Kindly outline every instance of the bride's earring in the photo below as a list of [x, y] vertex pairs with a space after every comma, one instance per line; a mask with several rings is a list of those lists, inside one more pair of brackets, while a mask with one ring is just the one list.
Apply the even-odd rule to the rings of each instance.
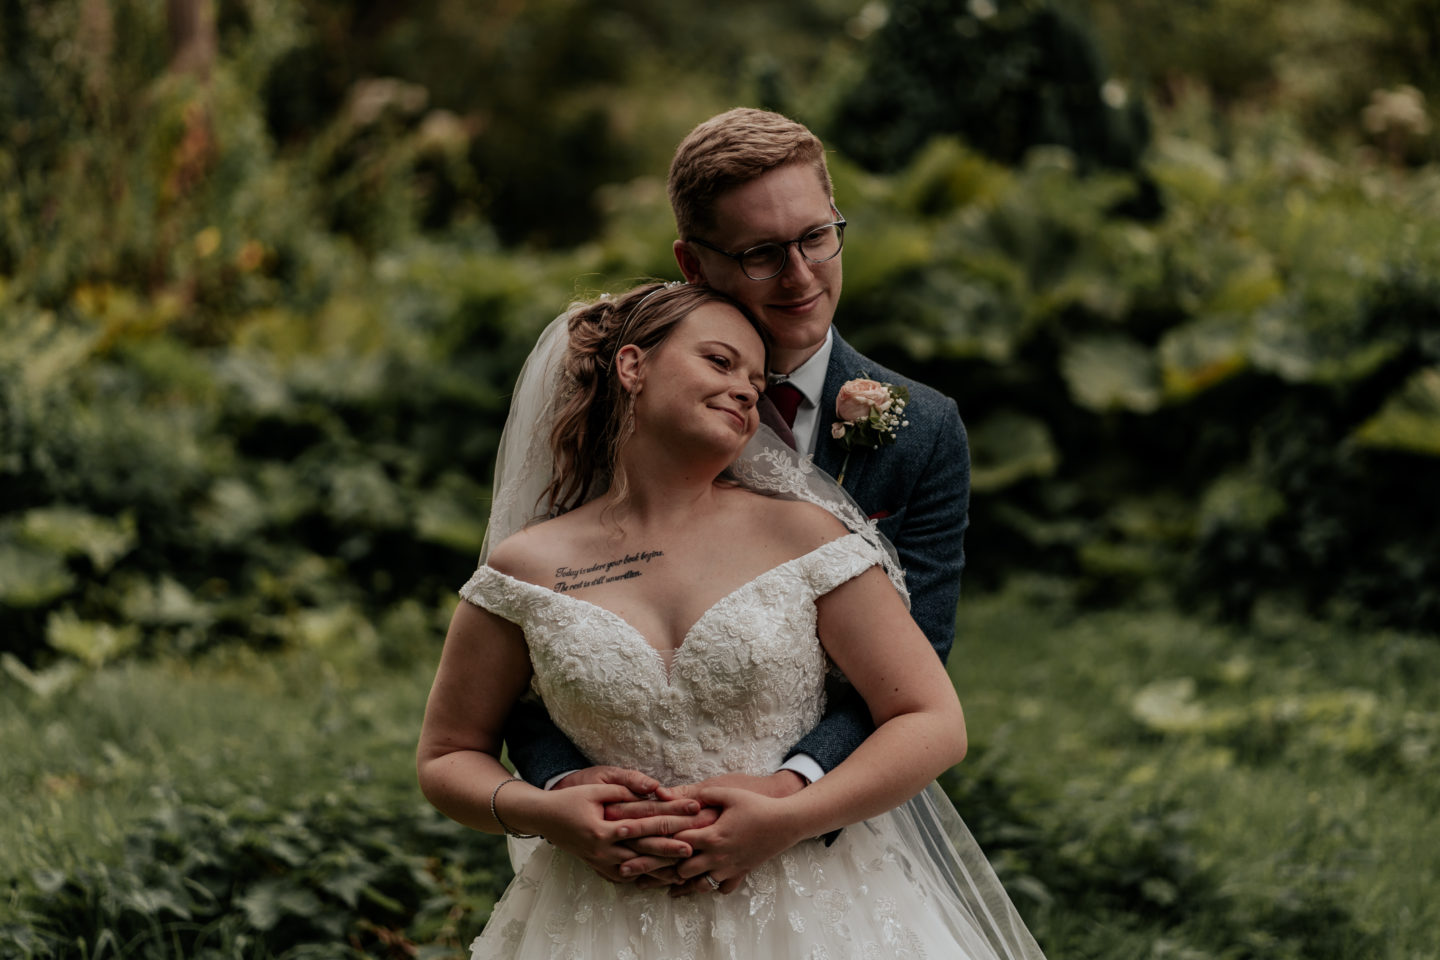
[[633, 401], [633, 397], [639, 394], [643, 386], [643, 369], [644, 351], [634, 344], [627, 344], [616, 352], [614, 363], [619, 386]]

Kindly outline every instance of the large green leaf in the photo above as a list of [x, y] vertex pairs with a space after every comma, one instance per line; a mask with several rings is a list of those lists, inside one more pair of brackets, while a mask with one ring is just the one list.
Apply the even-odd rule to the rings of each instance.
[[1277, 273], [1272, 258], [1266, 253], [1247, 247], [1245, 252], [1252, 254], [1230, 270], [1210, 293], [1209, 301], [1206, 305], [1209, 311], [1245, 313], [1261, 308], [1279, 296], [1284, 292], [1284, 285]]
[[297, 645], [319, 651], [341, 662], [363, 662], [372, 657], [379, 646], [379, 639], [374, 625], [366, 613], [350, 602], [336, 605], [303, 609], [284, 618], [281, 627], [282, 635]]
[[244, 894], [236, 898], [236, 905], [242, 909], [250, 926], [261, 931], [271, 931], [286, 916], [309, 918], [320, 912], [322, 904], [315, 894], [288, 877], [262, 879], [251, 885]]
[[846, 237], [845, 281], [848, 294], [861, 297], [891, 290], [897, 277], [906, 276], [916, 268], [929, 264], [934, 258], [934, 243], [929, 231], [917, 223], [907, 220], [883, 220], [868, 226], [862, 236], [851, 230]]
[[67, 660], [57, 662], [42, 670], [32, 671], [18, 658], [9, 652], [0, 654], [0, 669], [41, 700], [48, 700], [56, 695], [68, 691], [86, 673], [77, 663]]
[[128, 620], [143, 624], [161, 626], [207, 626], [214, 620], [214, 611], [207, 605], [197, 600], [189, 590], [169, 576], [163, 576], [154, 582], [140, 581], [130, 585], [123, 594], [121, 609]]
[[30, 510], [20, 517], [17, 529], [22, 539], [55, 553], [66, 555], [85, 554], [98, 572], [105, 572], [134, 547], [137, 539], [134, 517], [126, 513], [117, 519], [101, 517], [73, 507], [57, 506]]
[[1163, 384], [1167, 395], [1183, 398], [1196, 394], [1234, 375], [1246, 366], [1250, 327], [1248, 320], [1237, 314], [1219, 314], [1205, 317], [1170, 330], [1162, 337], [1158, 349]]
[[1126, 411], [1149, 414], [1159, 407], [1161, 400], [1159, 369], [1153, 353], [1137, 342], [1118, 335], [1102, 335], [1076, 340], [1066, 348], [1061, 358], [1061, 371], [1072, 396], [1080, 405], [1097, 412]]
[[1095, 538], [1086, 540], [1080, 544], [1077, 553], [1081, 568], [1089, 575], [1102, 579], [1140, 581], [1153, 576], [1163, 565], [1166, 556], [1154, 543]]
[[1432, 367], [1419, 371], [1368, 420], [1353, 435], [1358, 443], [1371, 448], [1389, 449], [1440, 457], [1440, 367]]
[[1042, 477], [1052, 475], [1059, 464], [1059, 455], [1046, 424], [1037, 419], [1012, 411], [1002, 411], [983, 420], [968, 431], [972, 455], [971, 477], [972, 489], [977, 493], [990, 493], [1000, 490], [1028, 477]]
[[1223, 475], [1206, 490], [1202, 498], [1200, 513], [1200, 527], [1202, 533], [1218, 528], [1231, 528], [1255, 531], [1261, 530], [1285, 511], [1285, 501], [1281, 493], [1247, 473], [1237, 472]]
[[1294, 383], [1342, 384], [1356, 381], [1369, 375], [1404, 347], [1398, 340], [1379, 338], [1361, 339], [1353, 326], [1354, 316], [1330, 316], [1318, 304], [1298, 298], [1287, 298], [1276, 302], [1255, 314], [1254, 335], [1248, 352], [1253, 365]]
[[1163, 135], [1156, 140], [1153, 160], [1149, 165], [1150, 172], [1165, 190], [1183, 202], [1198, 205], [1208, 205], [1220, 199], [1230, 179], [1230, 167], [1226, 160], [1196, 140]]
[[217, 478], [205, 498], [196, 508], [195, 516], [202, 529], [222, 544], [238, 545], [267, 527], [285, 527], [316, 507], [320, 492], [311, 485], [289, 464], [270, 462], [261, 465], [250, 482], [232, 475]]
[[885, 313], [894, 320], [879, 330], [861, 331], [855, 340], [862, 350], [896, 343], [914, 359], [923, 361], [935, 358], [978, 358], [999, 365], [1010, 362], [1025, 331], [1023, 320], [1014, 292], [1019, 277], [986, 275], [986, 268], [993, 266], [1000, 275], [1014, 266], [994, 261], [987, 263], [968, 262], [963, 272], [947, 269], [928, 270], [919, 282], [885, 296]]
[[53, 312], [18, 309], [9, 305], [0, 312], [0, 372], [16, 378], [26, 391], [37, 394], [54, 388], [91, 359], [100, 337], [92, 332], [79, 330], [61, 325]]
[[420, 495], [416, 504], [415, 519], [415, 533], [422, 540], [443, 545], [464, 553], [478, 553], [485, 534], [486, 518], [489, 508], [489, 492], [456, 473], [447, 473], [436, 487]]
[[325, 504], [326, 512], [344, 526], [365, 529], [399, 528], [405, 525], [407, 520], [407, 491], [392, 481], [381, 467], [373, 462], [351, 462], [338, 464], [328, 471], [328, 494]]
[[83, 621], [71, 611], [60, 611], [51, 614], [47, 623], [47, 640], [53, 648], [69, 654], [91, 667], [98, 667], [136, 648], [142, 638], [136, 625], [117, 626], [106, 623]]
[[898, 176], [895, 182], [895, 202], [903, 209], [921, 214], [947, 211], [968, 206], [989, 206], [996, 202], [1011, 185], [1014, 175], [1008, 168], [987, 159], [953, 137], [935, 137]]
[[45, 605], [70, 591], [75, 586], [75, 580], [65, 563], [63, 555], [53, 551], [20, 544], [0, 542], [0, 603], [15, 607], [36, 607]]
[[1137, 692], [1131, 700], [1131, 715], [1147, 728], [1163, 733], [1190, 732], [1201, 725], [1205, 717], [1203, 706], [1195, 702], [1196, 682], [1191, 676], [1172, 679], [1154, 681]]

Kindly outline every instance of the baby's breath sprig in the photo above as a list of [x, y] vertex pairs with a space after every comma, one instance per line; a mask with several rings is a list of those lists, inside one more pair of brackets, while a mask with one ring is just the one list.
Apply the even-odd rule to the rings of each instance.
[[910, 397], [907, 387], [875, 381], [862, 377], [848, 381], [842, 385], [836, 399], [836, 415], [841, 418], [831, 424], [831, 436], [845, 448], [846, 456], [837, 480], [843, 484], [845, 471], [851, 453], [858, 448], [874, 448], [897, 441], [899, 429], [909, 425], [905, 412]]

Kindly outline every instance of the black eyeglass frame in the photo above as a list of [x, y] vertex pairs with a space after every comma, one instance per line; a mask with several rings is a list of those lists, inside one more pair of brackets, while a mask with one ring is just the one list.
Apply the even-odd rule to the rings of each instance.
[[[783, 273], [787, 266], [790, 249], [793, 245], [806, 261], [813, 264], [823, 263], [835, 258], [842, 252], [844, 243], [844, 232], [848, 223], [832, 202], [831, 207], [837, 219], [831, 222], [811, 227], [804, 236], [789, 241], [781, 242], [770, 241], [750, 247], [738, 253], [732, 253], [700, 238], [692, 237], [689, 240], [735, 261], [745, 276], [755, 282], [767, 281]], [[774, 273], [763, 277], [752, 277], [744, 267], [744, 258], [759, 249], [778, 245], [782, 252], [781, 264]], [[804, 241], [812, 232], [826, 227], [836, 227], [839, 242], [835, 252], [821, 259], [813, 259], [806, 254], [803, 248]]]

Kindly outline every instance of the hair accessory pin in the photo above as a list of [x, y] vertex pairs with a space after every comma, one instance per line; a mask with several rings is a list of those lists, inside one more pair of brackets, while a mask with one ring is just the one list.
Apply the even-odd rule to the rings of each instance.
[[650, 298], [664, 291], [670, 290], [680, 286], [686, 285], [686, 281], [673, 280], [665, 282], [640, 299], [631, 312], [631, 316], [634, 316]]

